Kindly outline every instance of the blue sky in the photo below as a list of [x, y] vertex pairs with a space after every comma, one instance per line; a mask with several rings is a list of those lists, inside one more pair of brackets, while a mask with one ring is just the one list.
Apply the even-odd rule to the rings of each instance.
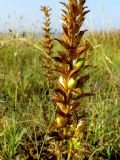
[[[0, 0], [1, 1], [0, 6], [0, 31], [5, 31], [9, 28], [16, 29], [16, 30], [41, 31], [43, 19], [43, 15], [40, 11], [40, 6], [47, 5], [49, 5], [52, 9], [51, 14], [51, 28], [54, 30], [60, 31], [61, 29], [60, 13], [61, 13], [60, 9], [62, 8], [62, 5], [58, 2], [62, 1], [66, 2], [68, 0]], [[120, 29], [120, 0], [87, 0], [87, 5], [91, 11], [86, 17], [85, 26], [87, 28], [90, 30], [102, 30], [106, 29], [108, 30], [114, 28]]]

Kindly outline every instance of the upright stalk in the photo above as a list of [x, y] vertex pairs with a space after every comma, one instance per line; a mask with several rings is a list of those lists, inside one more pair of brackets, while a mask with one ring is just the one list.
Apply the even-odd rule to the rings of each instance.
[[56, 87], [53, 94], [52, 100], [56, 108], [56, 118], [54, 123], [50, 126], [49, 130], [51, 133], [52, 140], [55, 140], [56, 145], [55, 150], [57, 160], [61, 160], [65, 157], [67, 157], [67, 160], [74, 160], [76, 155], [77, 150], [76, 143], [81, 140], [78, 139], [80, 133], [79, 132], [80, 127], [85, 127], [84, 122], [81, 122], [82, 120], [78, 118], [77, 112], [80, 107], [82, 98], [88, 96], [92, 96], [92, 93], [85, 93], [83, 89], [85, 83], [90, 77], [88, 74], [84, 76], [84, 70], [92, 65], [86, 65], [86, 55], [88, 47], [88, 43], [82, 44], [81, 40], [86, 30], [81, 30], [82, 25], [85, 19], [85, 16], [89, 11], [85, 5], [86, 0], [68, 0], [68, 3], [60, 2], [66, 8], [62, 10], [63, 14], [62, 15], [62, 32], [61, 39], [55, 39], [60, 43], [64, 49], [57, 52], [57, 56], [51, 57], [56, 61], [56, 65], [54, 67], [54, 71], [58, 74], [59, 78], [55, 80]]
[[48, 87], [50, 85], [51, 69], [51, 63], [52, 47], [52, 40], [51, 36], [50, 21], [50, 14], [51, 8], [44, 6], [42, 8], [41, 6], [41, 11], [43, 12], [45, 16], [45, 20], [43, 30], [44, 31], [43, 36], [43, 43], [44, 41], [43, 46], [45, 51], [44, 58], [44, 63], [45, 73], [45, 77], [48, 83]]

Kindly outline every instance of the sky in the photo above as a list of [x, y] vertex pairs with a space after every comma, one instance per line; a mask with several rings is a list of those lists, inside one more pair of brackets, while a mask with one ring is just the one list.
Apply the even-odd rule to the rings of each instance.
[[[61, 30], [61, 8], [63, 8], [63, 6], [59, 3], [60, 1], [67, 2], [67, 0], [0, 0], [0, 31], [6, 31], [9, 29], [13, 29], [19, 31], [30, 31], [41, 32], [42, 27], [44, 22], [43, 15], [40, 11], [40, 6], [42, 6], [46, 5], [52, 8], [51, 15], [51, 27], [53, 32], [56, 31], [60, 32]], [[116, 29], [120, 29], [120, 0], [87, 0], [86, 4], [90, 10], [86, 17], [85, 24], [84, 22], [84, 27], [88, 29], [89, 30], [110, 30], [116, 28]]]

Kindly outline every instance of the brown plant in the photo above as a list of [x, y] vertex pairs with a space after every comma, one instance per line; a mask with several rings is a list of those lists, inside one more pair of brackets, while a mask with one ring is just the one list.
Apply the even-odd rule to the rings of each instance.
[[43, 37], [44, 37], [43, 41], [43, 45], [45, 52], [44, 56], [44, 60], [45, 76], [46, 78], [49, 86], [50, 82], [51, 72], [51, 61], [52, 47], [53, 47], [52, 44], [51, 32], [50, 25], [50, 13], [49, 13], [51, 10], [51, 8], [44, 6], [42, 8], [41, 6], [41, 11], [43, 12], [45, 16], [45, 20], [43, 30], [44, 32]]
[[81, 30], [81, 27], [85, 19], [85, 15], [90, 11], [84, 5], [87, 0], [68, 0], [68, 4], [63, 2], [60, 3], [67, 9], [62, 9], [63, 12], [62, 17], [62, 26], [63, 32], [60, 39], [55, 39], [64, 47], [64, 51], [58, 51], [58, 55], [52, 58], [56, 61], [55, 69], [54, 67], [55, 72], [59, 73], [60, 78], [56, 82], [56, 88], [52, 100], [56, 107], [56, 118], [54, 123], [50, 126], [49, 130], [51, 131], [51, 135], [56, 141], [55, 152], [58, 160], [61, 160], [66, 155], [68, 160], [70, 159], [74, 160], [79, 147], [77, 147], [78, 143], [83, 139], [85, 131], [86, 126], [85, 122], [85, 118], [78, 119], [76, 112], [80, 106], [82, 98], [88, 96], [93, 96], [93, 93], [85, 93], [83, 90], [84, 85], [90, 77], [89, 75], [83, 75], [83, 71], [87, 68], [92, 66], [90, 65], [86, 65], [86, 58], [87, 50], [89, 46], [87, 43], [81, 45], [81, 40], [86, 30]]

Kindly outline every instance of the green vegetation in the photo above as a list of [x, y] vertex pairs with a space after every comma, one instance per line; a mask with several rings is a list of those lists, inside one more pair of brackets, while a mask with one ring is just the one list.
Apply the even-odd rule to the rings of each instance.
[[[51, 126], [56, 119], [58, 129], [59, 128], [65, 128], [68, 118], [65, 117], [58, 114], [57, 119], [56, 116], [56, 107], [54, 107], [51, 101], [52, 97], [52, 92], [54, 88], [54, 84], [51, 85], [47, 76], [49, 73], [51, 77], [58, 79], [63, 86], [67, 87], [71, 90], [75, 89], [77, 83], [76, 79], [69, 79], [68, 83], [66, 84], [64, 79], [53, 72], [44, 73], [45, 67], [44, 61], [46, 64], [46, 68], [50, 69], [50, 65], [47, 64], [49, 60], [45, 62], [45, 46], [42, 48], [42, 37], [33, 37], [28, 34], [24, 36], [20, 35], [16, 38], [11, 32], [10, 34], [0, 35], [0, 160], [12, 160], [16, 159], [23, 160], [31, 160], [29, 159], [38, 160], [55, 159], [54, 155], [50, 155], [56, 146], [56, 150], [60, 151], [57, 146], [54, 141], [51, 146], [50, 142], [52, 137], [59, 141], [59, 132], [50, 132], [50, 128], [55, 129], [55, 125]], [[77, 111], [77, 118], [81, 120], [77, 125], [80, 130], [80, 134], [76, 133], [77, 136], [67, 143], [60, 139], [60, 144], [68, 145], [68, 156], [63, 158], [69, 160], [72, 154], [72, 146], [78, 149], [76, 158], [82, 160], [88, 159], [91, 160], [117, 160], [120, 156], [120, 126], [119, 128], [120, 120], [120, 80], [120, 55], [119, 57], [120, 49], [120, 32], [100, 32], [102, 33], [92, 32], [84, 35], [82, 41], [88, 43], [90, 47], [88, 49], [86, 54], [88, 61], [83, 62], [84, 57], [78, 60], [73, 66], [78, 69], [88, 64], [97, 66], [93, 68], [91, 66], [88, 72], [86, 69], [86, 76], [89, 72], [90, 78], [87, 82], [87, 84], [84, 88], [85, 91], [95, 93], [95, 96], [90, 97], [86, 97], [80, 102], [80, 107]], [[53, 46], [53, 52], [52, 54], [56, 56], [56, 52], [60, 50], [64, 50], [57, 41], [52, 41]], [[73, 92], [73, 98], [77, 99], [82, 90], [78, 92]], [[76, 125], [71, 126], [71, 130], [74, 132]], [[58, 106], [64, 110], [64, 105]], [[52, 44], [49, 47], [51, 53]], [[55, 56], [52, 60], [55, 64]], [[51, 42], [50, 36], [48, 41]], [[43, 8], [46, 12], [46, 8]], [[57, 154], [61, 156], [61, 153]]]
[[[32, 138], [33, 134], [46, 135], [41, 137], [41, 142], [43, 146], [38, 154], [38, 159], [44, 148], [44, 139], [47, 134], [49, 125], [54, 119], [55, 112], [46, 89], [45, 88], [42, 63], [42, 48], [40, 52], [40, 50], [33, 47], [36, 43], [41, 49], [40, 41], [41, 43], [41, 39], [37, 39], [28, 38], [32, 45], [28, 45], [28, 43], [14, 39], [8, 35], [0, 36], [0, 42], [2, 42], [0, 48], [0, 158], [5, 160], [18, 155], [23, 155], [21, 145], [26, 137], [27, 135], [32, 142], [33, 142]], [[88, 52], [90, 56], [90, 63], [97, 65], [98, 67], [93, 70], [89, 71], [91, 76], [90, 81], [89, 79], [87, 90], [92, 90], [96, 95], [90, 98], [85, 98], [82, 103], [83, 109], [85, 105], [88, 114], [87, 121], [87, 134], [86, 139], [84, 142], [84, 151], [89, 155], [89, 159], [113, 159], [118, 158], [119, 154], [120, 130], [119, 126], [120, 120], [119, 116], [120, 112], [119, 108], [120, 106], [120, 68], [119, 66], [120, 58], [119, 54], [120, 50], [119, 42], [120, 40], [119, 33], [95, 33], [89, 34], [84, 36], [84, 40], [88, 40], [91, 46]], [[36, 145], [34, 145], [34, 149], [38, 152], [37, 145], [37, 141], [35, 138]], [[59, 46], [56, 42], [56, 51]]]

